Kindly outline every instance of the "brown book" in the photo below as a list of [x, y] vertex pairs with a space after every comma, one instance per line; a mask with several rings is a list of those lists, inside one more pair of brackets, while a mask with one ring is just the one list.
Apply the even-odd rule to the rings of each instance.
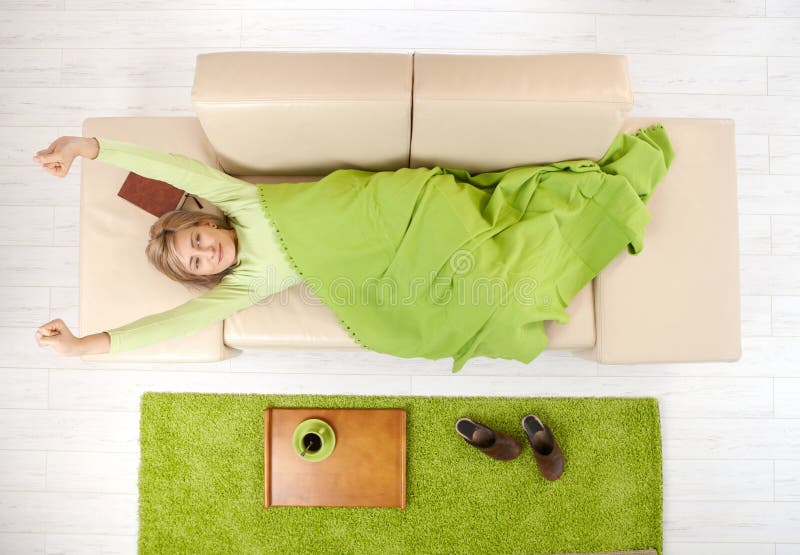
[[188, 197], [193, 198], [200, 209], [202, 206], [194, 196], [165, 182], [143, 177], [133, 172], [130, 172], [118, 193], [120, 197], [143, 209], [154, 216], [159, 217], [170, 211], [180, 209]]

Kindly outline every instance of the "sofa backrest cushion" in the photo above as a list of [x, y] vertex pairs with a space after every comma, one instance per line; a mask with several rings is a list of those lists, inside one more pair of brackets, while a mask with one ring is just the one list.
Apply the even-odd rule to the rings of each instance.
[[625, 115], [633, 105], [626, 57], [617, 55], [590, 54], [523, 55], [477, 55], [414, 54], [413, 131], [411, 150], [411, 167], [444, 166], [479, 172], [572, 159], [600, 159], [623, 124]]
[[222, 168], [232, 175], [294, 175], [325, 174], [340, 168], [353, 168], [377, 171], [408, 166], [411, 127], [412, 54], [250, 52], [229, 52], [198, 55], [192, 97], [193, 107], [210, 142], [216, 151]]

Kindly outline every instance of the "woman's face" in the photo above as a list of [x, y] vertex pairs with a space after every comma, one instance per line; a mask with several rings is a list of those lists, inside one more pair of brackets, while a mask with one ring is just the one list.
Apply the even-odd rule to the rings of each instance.
[[220, 273], [236, 262], [236, 235], [234, 230], [220, 229], [210, 222], [205, 222], [199, 225], [177, 231], [174, 235], [174, 243], [178, 256], [186, 271], [195, 275], [211, 275]]

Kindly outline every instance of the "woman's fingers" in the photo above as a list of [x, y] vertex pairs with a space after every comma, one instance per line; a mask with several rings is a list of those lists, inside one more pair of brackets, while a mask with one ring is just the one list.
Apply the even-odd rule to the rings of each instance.
[[54, 162], [42, 165], [47, 172], [57, 176], [65, 176], [68, 172], [68, 167], [70, 166], [66, 166], [61, 162]]
[[44, 167], [45, 171], [46, 171], [50, 174], [58, 177], [62, 177], [64, 175], [63, 174], [62, 170], [50, 167]]
[[54, 319], [39, 327], [36, 333], [42, 336], [46, 337], [56, 335], [65, 329], [68, 330], [68, 329], [63, 320], [59, 319]]
[[42, 332], [36, 331], [35, 338], [36, 342], [39, 347], [46, 347], [50, 345], [58, 338], [51, 335], [47, 335], [40, 333]]
[[59, 161], [62, 157], [60, 152], [56, 152], [56, 149], [58, 140], [54, 141], [46, 148], [37, 152], [33, 159], [34, 162], [38, 162], [41, 164], [46, 164]]
[[34, 161], [36, 161], [50, 174], [63, 177], [67, 174], [71, 164], [69, 160], [64, 160], [59, 156], [55, 154], [48, 156], [38, 156], [34, 157]]
[[67, 356], [82, 354], [80, 347], [80, 339], [74, 337], [66, 324], [60, 319], [55, 319], [39, 327], [34, 334], [37, 344], [41, 347], [51, 347], [56, 353]]
[[47, 163], [56, 161], [60, 158], [59, 154], [55, 153], [55, 149], [52, 145], [46, 149], [41, 150], [37, 152], [35, 156], [33, 157], [34, 161], [41, 163]]
[[69, 335], [69, 330], [65, 323], [60, 319], [54, 319], [36, 329], [35, 336], [36, 342], [40, 347], [44, 347], [52, 345], [60, 340], [62, 335]]
[[38, 346], [41, 347], [45, 347], [49, 346], [52, 340], [53, 339], [49, 337], [45, 337], [41, 336], [37, 331], [36, 337], [36, 341]]

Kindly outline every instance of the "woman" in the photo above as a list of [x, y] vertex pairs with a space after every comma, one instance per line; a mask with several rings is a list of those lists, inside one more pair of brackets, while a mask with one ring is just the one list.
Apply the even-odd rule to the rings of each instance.
[[111, 163], [148, 177], [165, 181], [211, 201], [222, 209], [231, 223], [171, 212], [151, 227], [148, 257], [157, 268], [176, 281], [210, 287], [210, 291], [178, 307], [105, 332], [76, 339], [59, 319], [39, 327], [36, 342], [66, 355], [123, 351], [196, 331], [303, 280], [331, 309], [354, 339], [364, 347], [402, 357], [454, 358], [454, 372], [475, 355], [531, 361], [545, 348], [544, 320], [569, 321], [565, 308], [574, 295], [626, 246], [633, 255], [642, 249], [645, 226], [650, 216], [645, 206], [656, 184], [664, 177], [674, 156], [666, 131], [658, 123], [631, 135], [620, 133], [600, 161], [581, 160], [518, 168], [473, 176], [464, 171], [436, 167], [380, 172], [339, 169], [317, 182], [252, 186], [191, 159], [106, 139], [62, 137], [34, 157], [49, 173], [64, 177], [76, 155]]

